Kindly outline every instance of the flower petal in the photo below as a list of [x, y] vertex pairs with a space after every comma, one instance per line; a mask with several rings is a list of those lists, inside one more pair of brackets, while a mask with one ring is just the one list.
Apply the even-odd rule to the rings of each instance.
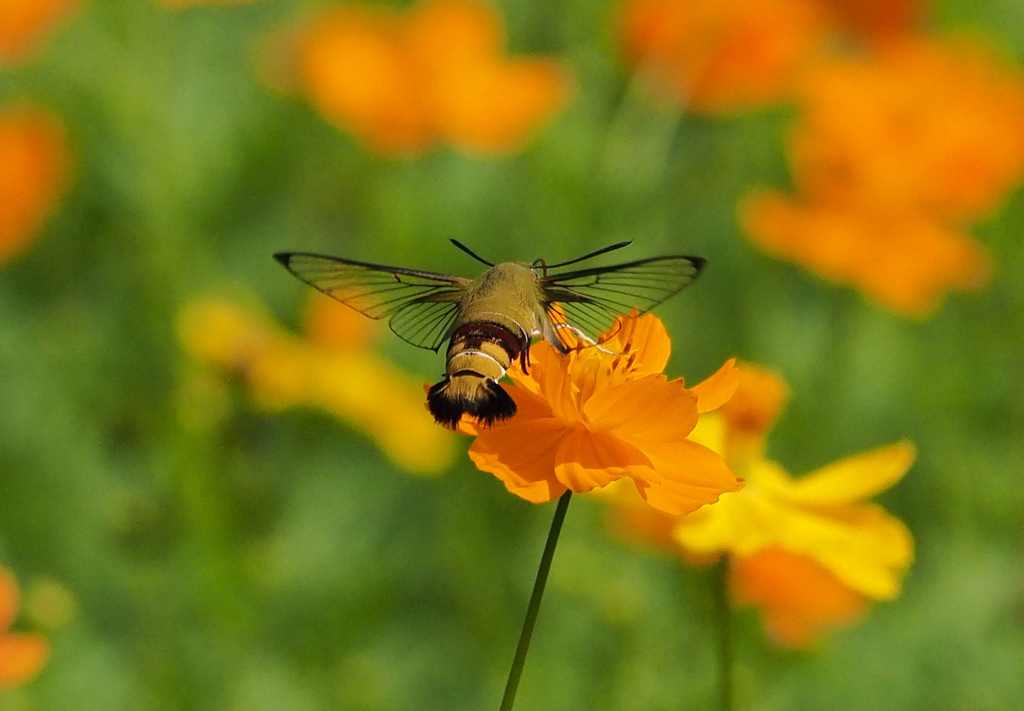
[[313, 103], [333, 122], [351, 131], [376, 149], [388, 154], [411, 153], [423, 149], [434, 135], [422, 84], [416, 79], [416, 71], [400, 40], [401, 17], [375, 6], [351, 4], [339, 8], [320, 18], [310, 27], [302, 45], [301, 73], [305, 90]]
[[[65, 189], [71, 169], [72, 157], [63, 128], [56, 118], [39, 109], [26, 106], [4, 109], [0, 114], [0, 264], [5, 263], [28, 246], [38, 236], [43, 225], [55, 209], [61, 195]], [[3, 7], [0, 7], [0, 41], [3, 33]], [[4, 50], [0, 46], [0, 59]]]
[[527, 354], [528, 370], [524, 373], [518, 360], [514, 361], [508, 372], [508, 376], [518, 387], [523, 388], [533, 393], [540, 393], [542, 389], [540, 379], [543, 374], [564, 367], [561, 363], [563, 356], [559, 353], [546, 341], [540, 341], [530, 346]]
[[691, 441], [698, 443], [720, 454], [726, 452], [727, 430], [727, 422], [720, 412], [705, 413], [700, 417], [697, 424], [687, 437]]
[[609, 338], [604, 343], [608, 349], [637, 354], [631, 369], [641, 373], [662, 373], [667, 364], [671, 353], [671, 341], [663, 322], [651, 313], [638, 317], [627, 317], [619, 316], [611, 329]]
[[697, 397], [698, 413], [703, 413], [718, 409], [731, 399], [739, 386], [741, 377], [741, 371], [736, 365], [736, 358], [728, 360], [719, 370], [689, 390]]
[[66, 18], [78, 9], [79, 0], [25, 0], [17, 1], [7, 0], [0, 4], [0, 65], [6, 68], [26, 62]]
[[714, 506], [705, 506], [687, 515], [680, 517], [673, 532], [673, 538], [682, 549], [697, 555], [712, 555], [726, 553], [737, 555], [750, 555], [771, 542], [769, 536], [778, 520], [775, 516], [776, 509], [764, 506], [762, 499], [749, 496], [748, 490], [737, 493], [725, 493]]
[[759, 486], [763, 477], [759, 472], [756, 486], [752, 483], [749, 490], [726, 496], [715, 506], [703, 508], [680, 519], [673, 535], [677, 543], [685, 549], [700, 554], [727, 552], [737, 556], [750, 556], [765, 548], [777, 547], [809, 557], [827, 568], [847, 586], [866, 596], [878, 599], [889, 599], [898, 593], [903, 575], [913, 556], [913, 540], [904, 525], [878, 505], [861, 503], [830, 507], [804, 507], [779, 497], [777, 493]]
[[0, 635], [0, 689], [16, 686], [26, 682], [33, 678], [39, 671], [49, 655], [50, 646], [48, 642], [41, 634], [25, 634]]
[[[504, 422], [499, 421], [489, 428], [478, 422], [471, 416], [465, 414], [457, 427], [457, 432], [467, 435], [476, 436], [487, 430], [499, 430], [512, 424], [521, 423], [527, 420], [549, 419], [553, 417], [551, 406], [544, 398], [524, 387], [507, 387], [502, 385], [503, 389], [511, 396], [517, 407], [517, 411], [513, 420]], [[424, 390], [428, 391], [430, 386], [425, 386]], [[523, 382], [517, 378], [516, 383]]]
[[683, 440], [697, 423], [697, 398], [692, 392], [685, 389], [680, 381], [667, 381], [664, 375], [652, 374], [628, 381], [603, 391], [597, 392], [583, 404], [583, 412], [592, 429], [613, 433], [630, 442], [641, 439], [659, 442], [669, 442]]
[[895, 444], [846, 458], [816, 471], [793, 482], [786, 496], [796, 502], [811, 505], [830, 505], [856, 502], [874, 495], [890, 487], [902, 478], [910, 467], [915, 457], [915, 447], [908, 441], [902, 441]]
[[863, 596], [845, 585], [827, 569], [810, 558], [774, 547], [760, 550], [752, 556], [734, 558], [731, 563], [729, 581], [733, 599], [736, 605], [752, 605], [759, 609], [770, 636], [780, 643], [792, 647], [806, 647], [813, 643], [820, 634], [831, 627], [849, 625], [866, 611], [867, 601]]
[[305, 362], [306, 396], [299, 402], [322, 408], [372, 437], [389, 458], [404, 468], [416, 473], [433, 474], [440, 472], [450, 464], [454, 454], [454, 438], [442, 428], [436, 425], [424, 407], [423, 398], [418, 394], [415, 381], [408, 375], [370, 351], [337, 351], [314, 347], [309, 349]]
[[462, 66], [437, 83], [434, 94], [436, 118], [439, 131], [456, 145], [469, 152], [487, 155], [499, 154], [521, 149], [535, 131], [554, 116], [567, 102], [571, 90], [568, 73], [553, 60], [535, 59], [520, 59], [511, 61], [478, 62]]
[[763, 437], [773, 425], [789, 395], [788, 388], [781, 376], [775, 372], [749, 363], [744, 363], [739, 367], [740, 380], [734, 396], [722, 407], [722, 413], [728, 419], [732, 436], [746, 436]]
[[822, 511], [795, 509], [787, 513], [784, 528], [778, 529], [776, 536], [780, 545], [792, 551], [805, 553], [829, 569], [847, 585], [863, 594], [876, 599], [889, 599], [897, 595], [900, 589], [902, 577], [913, 558], [913, 539], [904, 525], [877, 504], [852, 504]]
[[608, 485], [614, 480], [626, 475], [628, 469], [632, 467], [650, 468], [650, 462], [641, 451], [615, 436], [600, 432], [594, 432], [578, 427], [570, 431], [561, 441], [555, 456], [555, 471], [558, 481], [575, 492], [580, 493]]
[[14, 620], [19, 602], [19, 591], [17, 583], [14, 577], [4, 569], [0, 567], [0, 635], [4, 634]]
[[767, 253], [799, 264], [827, 280], [856, 287], [868, 298], [905, 316], [919, 318], [930, 315], [948, 290], [977, 290], [987, 283], [992, 269], [990, 260], [982, 245], [954, 223], [943, 222], [927, 212], [883, 210], [875, 206], [852, 207], [816, 199], [786, 197], [776, 191], [759, 191], [747, 197], [740, 209], [740, 219], [750, 240]]
[[566, 434], [566, 429], [561, 422], [553, 418], [539, 419], [511, 420], [509, 424], [482, 430], [469, 449], [469, 457], [478, 468], [493, 474], [501, 480], [509, 491], [531, 502], [542, 503], [556, 499], [566, 491], [566, 486], [555, 478], [555, 455], [560, 441]]
[[634, 475], [636, 486], [641, 495], [654, 507], [670, 513], [682, 515], [694, 511], [703, 505], [716, 502], [722, 493], [735, 491], [741, 488], [742, 482], [732, 474], [725, 462], [718, 454], [700, 444], [686, 440], [669, 442], [645, 443], [639, 446], [654, 466], [656, 478], [646, 479]]

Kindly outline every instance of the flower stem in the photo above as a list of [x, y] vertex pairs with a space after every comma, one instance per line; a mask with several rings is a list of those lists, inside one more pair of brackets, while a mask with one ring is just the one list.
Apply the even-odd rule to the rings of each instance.
[[733, 711], [733, 651], [732, 644], [731, 611], [728, 595], [728, 586], [729, 564], [728, 556], [723, 555], [714, 570], [714, 604], [718, 635], [717, 655], [718, 659], [718, 678], [719, 706], [722, 711]]
[[541, 559], [520, 637], [499, 711], [511, 711], [525, 662], [531, 639], [560, 532], [572, 494], [572, 490], [568, 490], [559, 498]]

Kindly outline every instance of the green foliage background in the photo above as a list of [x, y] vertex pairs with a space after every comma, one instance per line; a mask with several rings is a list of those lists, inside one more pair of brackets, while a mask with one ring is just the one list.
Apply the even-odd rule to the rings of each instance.
[[[47, 103], [69, 126], [77, 161], [74, 187], [36, 245], [0, 272], [0, 559], [28, 588], [47, 579], [71, 592], [78, 614], [52, 631], [53, 657], [36, 682], [0, 695], [2, 710], [147, 711], [189, 709], [268, 711], [497, 708], [552, 508], [516, 500], [461, 456], [445, 476], [425, 480], [397, 470], [363, 437], [319, 412], [260, 413], [240, 386], [232, 392], [231, 412], [211, 431], [188, 427], [187, 360], [174, 334], [175, 315], [190, 299], [212, 293], [255, 293], [292, 325], [308, 293], [269, 258], [278, 249], [306, 249], [473, 276], [478, 267], [446, 243], [453, 236], [493, 260], [565, 259], [621, 239], [634, 239], [630, 258], [678, 251], [704, 255], [710, 265], [697, 285], [659, 310], [675, 341], [670, 373], [697, 381], [733, 355], [778, 369], [791, 383], [793, 397], [771, 440], [771, 454], [795, 473], [907, 436], [920, 455], [908, 478], [880, 500], [913, 529], [919, 552], [902, 596], [810, 652], [781, 652], [768, 645], [754, 614], [737, 615], [738, 709], [993, 710], [1017, 708], [1024, 695], [1024, 196], [1017, 194], [974, 233], [990, 248], [998, 273], [986, 292], [953, 298], [928, 322], [906, 321], [756, 250], [738, 233], [735, 201], [753, 186], [787, 182], [782, 142], [789, 117], [784, 109], [724, 121], [661, 113], [631, 95], [610, 34], [610, 2], [503, 0], [513, 52], [558, 53], [578, 72], [577, 94], [571, 106], [518, 157], [484, 161], [439, 148], [414, 161], [373, 157], [303, 102], [267, 91], [253, 75], [254, 52], [268, 33], [302, 16], [309, 4], [272, 0], [234, 8], [201, 7], [175, 13], [145, 0], [92, 1], [28, 68], [0, 75], [1, 96]], [[578, 499], [570, 510], [516, 708], [526, 709], [703, 709], [715, 706], [711, 575], [626, 548], [605, 536], [596, 504]], [[935, 8], [935, 26], [979, 30], [1024, 63], [1024, 6], [1016, 0], [951, 0]], [[384, 350], [425, 381], [437, 378], [440, 358], [389, 338]]]

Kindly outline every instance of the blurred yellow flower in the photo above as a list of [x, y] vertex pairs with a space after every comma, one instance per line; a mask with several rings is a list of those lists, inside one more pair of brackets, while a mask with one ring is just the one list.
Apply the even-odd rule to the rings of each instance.
[[424, 0], [404, 10], [364, 3], [348, 3], [315, 18], [298, 32], [298, 71], [301, 88], [328, 119], [353, 133], [374, 150], [390, 155], [416, 154], [437, 141], [446, 141], [469, 153], [498, 154], [520, 150], [531, 136], [566, 104], [570, 91], [569, 72], [558, 60], [537, 58], [509, 58], [502, 53], [503, 27], [496, 8], [483, 0]]
[[813, 0], [624, 0], [618, 18], [620, 36], [629, 63], [640, 72], [654, 94], [687, 110], [701, 112], [735, 112], [757, 108], [788, 98], [797, 71], [822, 41], [825, 27], [820, 10]]
[[454, 437], [435, 425], [424, 404], [421, 384], [382, 359], [371, 347], [374, 323], [347, 307], [316, 294], [307, 314], [306, 338], [290, 336], [258, 312], [225, 300], [209, 299], [193, 301], [179, 316], [179, 335], [187, 351], [199, 361], [238, 373], [248, 382], [255, 401], [263, 408], [275, 410], [298, 406], [321, 408], [368, 434], [395, 463], [415, 473], [433, 473], [447, 468], [454, 454]]
[[8, 66], [27, 61], [49, 33], [78, 7], [80, 0], [3, 0], [0, 4], [0, 66]]
[[821, 61], [803, 77], [798, 90], [800, 117], [788, 145], [797, 198], [789, 199], [777, 193], [758, 192], [741, 206], [740, 221], [753, 242], [770, 253], [799, 263], [823, 277], [854, 286], [887, 307], [907, 316], [928, 316], [948, 289], [976, 289], [986, 284], [990, 269], [984, 250], [964, 231], [967, 223], [989, 215], [1024, 178], [1024, 74], [997, 61], [987, 49], [972, 43], [906, 38], [885, 43], [872, 52]]
[[7, 262], [27, 246], [38, 234], [43, 224], [54, 209], [57, 201], [67, 184], [70, 171], [71, 155], [62, 127], [54, 117], [36, 108], [21, 106], [0, 110], [0, 264]]
[[34, 633], [13, 633], [9, 631], [15, 617], [19, 603], [19, 592], [16, 580], [6, 569], [0, 567], [0, 689], [13, 687], [31, 680], [39, 671], [49, 656], [50, 648], [48, 641], [42, 635]]
[[507, 389], [519, 409], [516, 416], [485, 429], [464, 418], [460, 431], [477, 435], [468, 452], [475, 466], [498, 477], [509, 491], [535, 504], [554, 500], [566, 491], [585, 492], [605, 486], [618, 479], [631, 479], [640, 495], [652, 506], [673, 513], [685, 513], [717, 500], [720, 494], [738, 489], [740, 484], [718, 454], [688, 438], [700, 415], [718, 407], [731, 396], [737, 384], [737, 372], [730, 360], [716, 374], [689, 390], [681, 379], [669, 380], [663, 373], [672, 345], [661, 321], [651, 314], [639, 317], [619, 317], [602, 347], [579, 345], [564, 357], [544, 340], [531, 346], [528, 374], [516, 363], [508, 372], [516, 387]]
[[831, 627], [851, 622], [866, 610], [869, 600], [889, 600], [899, 594], [902, 578], [913, 557], [913, 541], [905, 526], [879, 506], [864, 500], [894, 484], [906, 473], [916, 455], [910, 442], [902, 442], [841, 460], [795, 480], [765, 456], [765, 437], [786, 397], [785, 385], [774, 374], [744, 364], [737, 395], [717, 412], [703, 417], [691, 437], [722, 454], [732, 470], [745, 481], [739, 492], [723, 494], [719, 502], [683, 517], [661, 517], [621, 491], [612, 500], [612, 528], [629, 538], [649, 541], [671, 549], [691, 563], [710, 563], [725, 555], [730, 560], [730, 586], [735, 604], [757, 606], [773, 639], [789, 646], [806, 646]]

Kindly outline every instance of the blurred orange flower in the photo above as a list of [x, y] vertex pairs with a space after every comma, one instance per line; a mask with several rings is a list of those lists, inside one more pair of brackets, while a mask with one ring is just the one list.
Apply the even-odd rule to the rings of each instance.
[[933, 310], [946, 289], [974, 289], [985, 285], [990, 269], [983, 249], [963, 231], [965, 223], [987, 216], [1024, 179], [1024, 74], [1002, 64], [976, 43], [906, 39], [885, 44], [872, 53], [820, 61], [801, 81], [798, 92], [800, 116], [788, 147], [798, 197], [790, 200], [775, 193], [756, 193], [741, 209], [741, 221], [753, 241], [767, 251], [800, 263], [824, 277], [856, 286], [872, 298], [907, 316], [925, 316]]
[[226, 300], [208, 299], [194, 301], [180, 314], [179, 335], [187, 351], [199, 361], [235, 372], [245, 378], [257, 403], [270, 411], [300, 406], [321, 408], [368, 434], [395, 463], [413, 472], [432, 473], [446, 469], [454, 454], [454, 438], [434, 424], [424, 405], [420, 383], [376, 355], [371, 345], [377, 324], [327, 297], [316, 294], [307, 313], [306, 338], [297, 338], [284, 332], [259, 313]]
[[518, 405], [517, 416], [484, 429], [464, 418], [460, 430], [477, 436], [468, 453], [477, 467], [498, 477], [509, 491], [535, 504], [554, 500], [566, 491], [585, 492], [605, 486], [618, 479], [629, 479], [649, 505], [673, 513], [685, 513], [717, 500], [721, 492], [734, 491], [741, 485], [718, 454], [688, 438], [700, 415], [718, 407], [730, 397], [737, 384], [737, 372], [730, 360], [716, 374], [689, 390], [681, 379], [669, 380], [662, 374], [672, 347], [662, 322], [650, 314], [639, 317], [619, 317], [602, 347], [579, 346], [564, 356], [543, 340], [531, 346], [529, 374], [514, 364], [508, 373], [517, 387], [506, 389]]
[[868, 299], [907, 317], [925, 317], [933, 311], [948, 290], [978, 290], [987, 284], [991, 270], [990, 260], [982, 246], [966, 233], [922, 213], [898, 214], [875, 213], [800, 200], [772, 190], [762, 190], [749, 195], [740, 207], [740, 220], [750, 239], [765, 252], [800, 264], [822, 277], [837, 283], [856, 286]]
[[5, 569], [0, 566], [0, 689], [13, 687], [29, 681], [39, 672], [49, 655], [50, 651], [49, 643], [42, 635], [34, 633], [13, 633], [9, 630], [15, 618], [19, 603], [19, 591], [15, 578]]
[[618, 19], [620, 35], [628, 62], [640, 72], [654, 94], [687, 110], [702, 112], [736, 112], [756, 108], [788, 98], [796, 72], [821, 43], [825, 27], [821, 11], [813, 0], [624, 0]]
[[248, 4], [257, 0], [155, 0], [159, 3], [172, 8], [179, 8], [188, 7], [205, 4], [212, 5], [224, 5], [226, 6]]
[[904, 525], [879, 506], [863, 500], [891, 486], [903, 476], [914, 459], [914, 447], [906, 441], [841, 460], [796, 480], [765, 456], [765, 439], [787, 395], [784, 383], [775, 374], [742, 364], [740, 384], [733, 399], [716, 412], [701, 418], [691, 437], [723, 455], [730, 468], [746, 482], [742, 491], [723, 494], [719, 502], [679, 518], [660, 515], [619, 490], [612, 499], [612, 529], [634, 540], [641, 540], [669, 548], [689, 563], [706, 564], [728, 555], [730, 563], [730, 587], [735, 604], [757, 606], [773, 639], [789, 646], [807, 646], [827, 629], [853, 621], [866, 610], [870, 600], [893, 599], [899, 592], [902, 578], [913, 557], [913, 540]]
[[8, 261], [31, 242], [53, 210], [57, 200], [65, 188], [70, 171], [71, 155], [62, 127], [54, 117], [38, 109], [26, 107], [4, 109], [0, 114], [0, 265]]
[[819, 637], [830, 629], [852, 625], [868, 611], [869, 597], [848, 586], [825, 566], [810, 557], [776, 546], [761, 548], [751, 555], [733, 557], [730, 561], [729, 578], [731, 595], [736, 606], [757, 608], [760, 612], [766, 629], [773, 640], [780, 644], [795, 648], [805, 648], [814, 644]]
[[77, 8], [80, 0], [3, 0], [0, 4], [0, 66], [17, 64], [27, 60], [50, 32]]
[[909, 34], [922, 26], [928, 0], [818, 0], [832, 20], [841, 27], [852, 31], [870, 40], [886, 40]]
[[423, 150], [435, 141], [447, 141], [464, 150], [484, 154], [506, 153], [521, 149], [531, 135], [565, 105], [571, 88], [567, 69], [554, 59], [508, 58], [502, 54], [503, 30], [500, 17], [493, 6], [480, 0], [425, 0], [406, 10], [393, 10], [385, 6], [360, 3], [349, 3], [315, 19], [299, 32], [298, 46], [300, 83], [311, 100], [331, 121], [352, 132], [372, 148], [386, 154], [412, 154]]
[[823, 60], [803, 76], [798, 93], [800, 115], [789, 145], [796, 187], [813, 199], [851, 207], [885, 210], [920, 210], [944, 219], [969, 220], [988, 215], [1020, 182], [1024, 173], [1024, 73], [997, 60], [986, 46], [965, 41], [907, 39], [863, 55]]

